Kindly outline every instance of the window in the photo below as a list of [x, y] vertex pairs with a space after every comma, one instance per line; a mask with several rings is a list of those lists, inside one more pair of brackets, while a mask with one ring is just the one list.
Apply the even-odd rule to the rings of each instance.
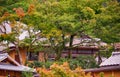
[[28, 60], [33, 60], [31, 61], [35, 60], [38, 60], [38, 53], [34, 52], [29, 52], [28, 55]]

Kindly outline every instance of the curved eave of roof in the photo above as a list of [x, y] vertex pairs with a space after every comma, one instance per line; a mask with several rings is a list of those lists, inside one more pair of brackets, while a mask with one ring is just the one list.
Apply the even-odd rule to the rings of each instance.
[[22, 71], [31, 72], [36, 72], [36, 70], [25, 66], [21, 66], [23, 65], [19, 66], [7, 65], [1, 65], [0, 63], [0, 70], [4, 70], [15, 71], [24, 72]]
[[99, 68], [87, 69], [83, 70], [86, 72], [102, 72], [109, 71], [120, 70], [120, 65], [116, 66], [103, 67]]
[[[72, 47], [72, 49], [90, 49], [99, 50], [99, 48], [98, 47], [90, 46], [75, 46], [77, 47]], [[66, 49], [69, 49], [71, 47], [66, 47]]]

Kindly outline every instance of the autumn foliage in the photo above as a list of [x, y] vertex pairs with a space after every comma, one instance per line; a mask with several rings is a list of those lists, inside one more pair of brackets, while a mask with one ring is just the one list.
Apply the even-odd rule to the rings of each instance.
[[16, 13], [20, 18], [25, 16], [25, 14], [23, 8], [19, 7], [20, 8], [14, 8], [13, 11], [14, 9]]
[[93, 77], [89, 74], [91, 73], [85, 74], [85, 72], [79, 67], [74, 70], [71, 70], [68, 63], [66, 62], [65, 62], [61, 65], [60, 65], [56, 63], [55, 63], [52, 65], [51, 65], [50, 69], [42, 68], [37, 69], [38, 73], [39, 71], [40, 77]]
[[32, 12], [35, 6], [32, 4], [31, 4], [28, 9], [28, 14]]

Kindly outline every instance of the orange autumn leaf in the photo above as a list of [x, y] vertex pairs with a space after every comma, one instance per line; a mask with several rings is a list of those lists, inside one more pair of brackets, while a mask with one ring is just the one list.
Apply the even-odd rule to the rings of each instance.
[[31, 4], [28, 9], [28, 13], [31, 13], [33, 11], [34, 7], [34, 6], [35, 5]]
[[13, 9], [20, 18], [25, 16], [25, 14], [23, 8], [19, 7], [20, 8], [15, 8]]
[[[69, 66], [69, 63], [65, 62], [61, 65], [60, 65], [56, 63], [55, 63], [52, 65], [51, 65], [49, 70], [45, 68], [43, 68], [39, 69], [39, 72], [38, 72], [41, 76], [42, 77], [92, 77], [91, 74], [91, 73], [86, 74], [83, 69], [82, 69], [79, 67], [74, 70], [71, 70]], [[68, 68], [70, 69], [65, 69]]]

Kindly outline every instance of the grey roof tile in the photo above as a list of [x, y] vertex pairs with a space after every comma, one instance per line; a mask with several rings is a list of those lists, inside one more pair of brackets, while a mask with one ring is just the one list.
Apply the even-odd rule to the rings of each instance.
[[100, 64], [100, 66], [109, 66], [120, 65], [120, 52], [113, 52], [111, 57], [110, 57]]
[[7, 54], [0, 54], [0, 62], [7, 58]]
[[18, 71], [28, 71], [35, 72], [35, 70], [33, 69], [22, 65], [18, 66], [13, 65], [9, 64], [0, 64], [0, 69], [5, 70]]

